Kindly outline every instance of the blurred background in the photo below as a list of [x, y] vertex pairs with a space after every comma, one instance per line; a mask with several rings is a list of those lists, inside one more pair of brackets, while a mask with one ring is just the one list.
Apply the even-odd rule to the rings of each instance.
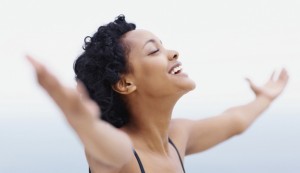
[[174, 117], [185, 117], [191, 119], [200, 119], [213, 116], [232, 106], [244, 104], [252, 100], [254, 96], [244, 78], [248, 77], [261, 86], [269, 77], [273, 71], [286, 67], [290, 75], [290, 80], [284, 92], [272, 105], [246, 132], [202, 153], [186, 157], [185, 164], [187, 172], [192, 173], [206, 172], [213, 173], [267, 173], [299, 173], [300, 169], [300, 67], [300, 0], [259, 0], [245, 1], [233, 0], [189, 1], [159, 0], [145, 1], [112, 1], [88, 0], [84, 1], [58, 0], [47, 1], [29, 0], [25, 1], [9, 0], [0, 0], [0, 77], [1, 81], [0, 94], [0, 173], [67, 173], [83, 173], [89, 171], [81, 143], [58, 109], [43, 90], [37, 85], [33, 70], [24, 57], [28, 53], [46, 65], [66, 86], [75, 87], [73, 67], [74, 60], [82, 51], [83, 39], [96, 31], [99, 26], [113, 20], [118, 14], [124, 14], [129, 22], [136, 23], [138, 28], [150, 30], [159, 37], [167, 48], [178, 50], [184, 69], [197, 84], [197, 88], [183, 97], [178, 103], [174, 111]]

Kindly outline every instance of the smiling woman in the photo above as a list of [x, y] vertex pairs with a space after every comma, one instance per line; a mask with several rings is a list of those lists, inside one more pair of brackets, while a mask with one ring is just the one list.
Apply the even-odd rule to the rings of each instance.
[[177, 102], [182, 96], [195, 88], [195, 83], [183, 71], [182, 65], [179, 61], [180, 55], [176, 50], [167, 49], [157, 37], [149, 31], [135, 28], [135, 24], [126, 22], [125, 16], [121, 15], [112, 22], [102, 26], [98, 30], [92, 37], [86, 37], [84, 51], [75, 62], [74, 67], [78, 84], [77, 90], [65, 87], [41, 64], [29, 56], [28, 58], [36, 70], [38, 80], [40, 84], [49, 94], [63, 112], [70, 125], [74, 129], [84, 145], [91, 173], [112, 173], [151, 172], [178, 173], [185, 172], [182, 159], [187, 155], [201, 152], [245, 131], [259, 115], [268, 108], [271, 103], [284, 89], [288, 80], [288, 74], [284, 68], [276, 79], [273, 75], [264, 86], [257, 86], [248, 79], [250, 86], [256, 96], [254, 100], [247, 104], [230, 108], [216, 116], [202, 120], [172, 119], [172, 111]]

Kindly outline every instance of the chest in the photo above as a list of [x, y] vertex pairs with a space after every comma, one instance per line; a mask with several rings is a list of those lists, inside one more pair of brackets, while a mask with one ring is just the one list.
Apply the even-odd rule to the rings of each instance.
[[137, 151], [136, 156], [131, 158], [133, 159], [124, 167], [120, 173], [184, 173], [180, 158], [176, 152], [172, 152], [168, 157], [152, 154], [140, 152]]

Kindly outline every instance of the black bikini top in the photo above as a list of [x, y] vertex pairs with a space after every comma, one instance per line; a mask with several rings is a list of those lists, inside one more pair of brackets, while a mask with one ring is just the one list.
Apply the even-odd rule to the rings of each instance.
[[[175, 149], [179, 158], [183, 171], [185, 173], [185, 170], [182, 159], [181, 158], [181, 157], [177, 148], [170, 138], [169, 137], [169, 142]], [[141, 172], [141, 173], [145, 173], [145, 171], [142, 163], [136, 151], [133, 149], [133, 151], [139, 165]]]
[[[139, 165], [141, 172], [142, 173], [146, 173], [144, 169], [143, 165], [140, 158], [135, 150], [133, 148], [134, 155]], [[181, 157], [177, 148], [170, 138], [169, 137], [169, 142], [175, 149], [179, 158], [183, 171], [185, 173], [185, 170], [182, 159], [181, 158]], [[90, 167], [89, 169], [89, 173], [91, 173]]]

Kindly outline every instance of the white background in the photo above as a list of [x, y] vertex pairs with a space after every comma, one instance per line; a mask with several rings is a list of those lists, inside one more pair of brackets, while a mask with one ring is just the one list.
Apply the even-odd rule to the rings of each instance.
[[31, 172], [57, 173], [64, 172], [87, 172], [87, 166], [80, 142], [63, 118], [60, 112], [40, 87], [36, 84], [33, 70], [24, 57], [28, 53], [45, 64], [65, 85], [74, 86], [73, 62], [82, 51], [83, 40], [85, 36], [93, 34], [99, 26], [111, 21], [119, 14], [125, 14], [127, 21], [136, 23], [137, 27], [149, 30], [159, 37], [167, 48], [178, 50], [185, 69], [197, 84], [197, 88], [181, 99], [174, 111], [174, 117], [185, 117], [193, 119], [205, 118], [219, 113], [231, 106], [247, 103], [255, 98], [244, 78], [249, 77], [258, 84], [263, 84], [273, 71], [285, 67], [290, 75], [290, 81], [285, 91], [246, 133], [203, 153], [187, 158], [185, 162], [188, 172], [300, 172], [300, 150], [300, 130], [299, 126], [300, 80], [300, 1], [294, 0], [263, 0], [241, 1], [237, 0], [185, 1], [158, 0], [146, 1], [63, 1], [55, 0], [49, 1], [27, 0], [0, 0], [0, 145], [0, 172]]

